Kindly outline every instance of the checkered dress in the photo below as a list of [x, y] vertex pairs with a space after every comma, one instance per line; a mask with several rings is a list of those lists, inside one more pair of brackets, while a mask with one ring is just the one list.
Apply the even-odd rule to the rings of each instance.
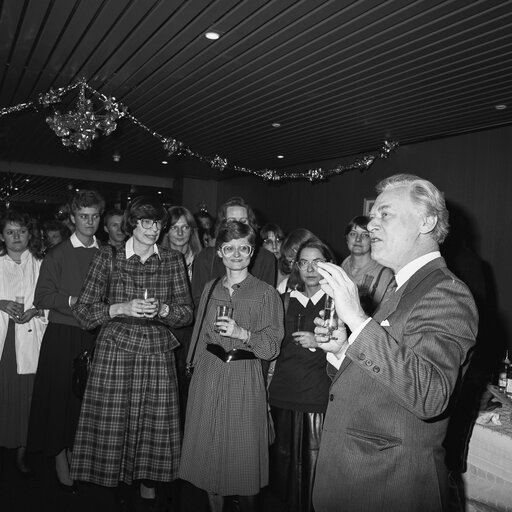
[[180, 453], [179, 413], [175, 365], [173, 350], [178, 344], [168, 327], [180, 327], [192, 321], [192, 309], [185, 265], [182, 256], [177, 252], [160, 248], [160, 254], [154, 254], [143, 264], [136, 254], [127, 259], [123, 248], [118, 251], [109, 291], [110, 303], [126, 302], [141, 296], [141, 290], [146, 287], [155, 289], [157, 299], [170, 306], [170, 314], [161, 323], [149, 322], [145, 325], [131, 318], [125, 324], [109, 317], [109, 306], [102, 301], [111, 269], [110, 248], [102, 248], [92, 262], [77, 304], [72, 309], [83, 328], [89, 329], [102, 325], [96, 343], [96, 351], [81, 411], [73, 452], [71, 475], [73, 479], [109, 486], [116, 486], [120, 480], [130, 485], [133, 480], [146, 479], [164, 482], [173, 480], [176, 476]]
[[[206, 286], [199, 306], [198, 319], [206, 311], [200, 334], [196, 323], [192, 339], [199, 335], [196, 356], [196, 364], [189, 392], [184, 438], [179, 476], [200, 488], [223, 495], [256, 495], [268, 482], [268, 436], [266, 388], [263, 379], [260, 359], [271, 360], [277, 356], [284, 333], [282, 301], [274, 288], [249, 274], [243, 282], [235, 286], [232, 296], [219, 282], [213, 291], [210, 301], [206, 305], [206, 296], [211, 284]], [[234, 318], [238, 325], [251, 331], [250, 347], [245, 347], [241, 340], [224, 337], [214, 331], [215, 311], [219, 304], [229, 305], [234, 308]], [[252, 351], [259, 359], [233, 361], [226, 363], [205, 349], [207, 343], [219, 344], [226, 350], [241, 348]]]

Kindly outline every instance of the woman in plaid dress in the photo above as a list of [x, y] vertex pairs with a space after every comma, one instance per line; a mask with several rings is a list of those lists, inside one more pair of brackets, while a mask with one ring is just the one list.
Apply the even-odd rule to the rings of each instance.
[[[103, 247], [93, 260], [77, 303], [72, 309], [83, 328], [90, 329], [101, 325], [92, 366], [85, 394], [73, 451], [71, 470], [72, 478], [105, 486], [115, 486], [121, 481], [131, 485], [133, 480], [141, 480], [141, 498], [154, 499], [154, 482], [168, 482], [176, 478], [179, 460], [180, 440], [179, 413], [175, 364], [173, 350], [179, 344], [168, 327], [179, 327], [192, 321], [192, 306], [184, 260], [178, 252], [159, 247], [156, 243], [169, 214], [156, 199], [143, 196], [134, 200], [125, 211], [123, 223], [125, 231], [132, 236], [114, 257], [110, 247]], [[144, 289], [152, 291], [145, 298]], [[109, 297], [105, 302], [108, 281]]]
[[[235, 221], [222, 224], [217, 237], [216, 250], [226, 268], [226, 275], [212, 289], [209, 301], [207, 300], [212, 283], [207, 284], [201, 298], [192, 340], [197, 340], [195, 368], [190, 387], [179, 477], [208, 492], [212, 512], [222, 511], [223, 496], [238, 495], [241, 511], [256, 510], [256, 495], [268, 482], [268, 435], [266, 390], [260, 360], [270, 360], [276, 357], [284, 334], [282, 303], [276, 289], [249, 274], [248, 267], [254, 250], [255, 232], [249, 225]], [[233, 318], [225, 316], [216, 321], [216, 310], [221, 304], [233, 307]]]

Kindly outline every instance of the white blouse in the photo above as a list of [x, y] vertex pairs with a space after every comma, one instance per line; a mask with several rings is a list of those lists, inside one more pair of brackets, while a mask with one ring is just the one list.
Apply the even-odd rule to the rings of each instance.
[[[22, 253], [20, 265], [13, 261], [8, 255], [0, 256], [0, 299], [13, 301], [18, 297], [24, 297], [25, 310], [32, 309], [35, 289], [42, 261], [35, 258], [27, 249]], [[15, 324], [15, 349], [18, 374], [31, 374], [36, 372], [42, 338], [47, 326], [47, 314], [43, 317], [34, 317], [29, 322], [22, 324]], [[0, 311], [0, 359], [2, 355], [8, 328], [9, 316], [5, 311]]]

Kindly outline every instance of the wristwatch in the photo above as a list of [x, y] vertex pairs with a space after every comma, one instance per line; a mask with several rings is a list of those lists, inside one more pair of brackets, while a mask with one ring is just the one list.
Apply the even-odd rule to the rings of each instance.
[[170, 311], [169, 305], [168, 305], [164, 303], [160, 309], [158, 313], [158, 315], [160, 318], [164, 318], [168, 316]]

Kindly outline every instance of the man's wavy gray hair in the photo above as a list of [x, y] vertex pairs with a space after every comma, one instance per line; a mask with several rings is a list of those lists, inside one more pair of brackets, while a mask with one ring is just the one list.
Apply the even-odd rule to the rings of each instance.
[[421, 206], [428, 216], [435, 216], [437, 219], [437, 223], [431, 234], [433, 239], [440, 244], [444, 241], [449, 231], [449, 213], [447, 209], [443, 193], [434, 185], [430, 182], [417, 176], [409, 174], [396, 174], [379, 182], [376, 187], [377, 192], [380, 193], [388, 189], [404, 186], [409, 188], [413, 202]]

